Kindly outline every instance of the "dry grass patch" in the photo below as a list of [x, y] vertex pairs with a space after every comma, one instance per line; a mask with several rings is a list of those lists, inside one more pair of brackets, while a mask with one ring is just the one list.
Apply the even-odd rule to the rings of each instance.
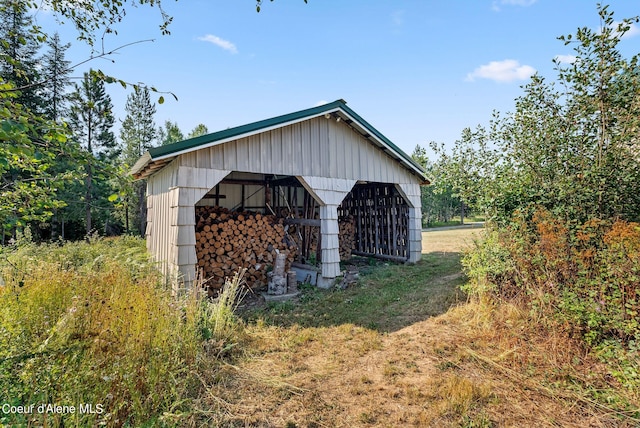
[[[470, 303], [455, 308], [440, 316], [411, 325], [392, 333], [383, 333], [352, 325], [313, 328], [264, 326], [248, 327], [255, 340], [263, 346], [249, 355], [226, 374], [230, 377], [213, 391], [223, 418], [218, 422], [237, 426], [358, 427], [381, 426], [481, 427], [502, 426], [630, 427], [637, 425], [637, 420], [620, 409], [620, 399], [628, 399], [630, 409], [636, 404], [630, 396], [622, 396], [603, 365], [586, 353], [579, 343], [548, 331], [538, 331], [525, 313], [510, 305], [496, 307]], [[601, 394], [616, 394], [617, 404], [607, 405]]]
[[450, 229], [443, 230], [435, 229], [422, 232], [422, 254], [435, 252], [446, 253], [457, 253], [472, 245], [473, 241], [482, 235], [484, 229], [480, 228], [475, 228], [466, 227], [462, 228]]
[[224, 426], [293, 427], [500, 427], [504, 426], [567, 427], [632, 427], [640, 424], [632, 412], [639, 407], [637, 397], [619, 390], [602, 363], [590, 356], [580, 344], [550, 329], [539, 329], [528, 313], [510, 305], [492, 306], [469, 302], [444, 312], [450, 305], [439, 308], [442, 315], [430, 317], [429, 301], [444, 293], [452, 295], [463, 280], [457, 262], [459, 254], [447, 250], [470, 240], [479, 230], [466, 230], [428, 232], [432, 246], [422, 263], [412, 267], [381, 267], [352, 289], [343, 291], [315, 292], [309, 299], [250, 322], [245, 330], [252, 340], [245, 357], [239, 360], [211, 390], [211, 399], [202, 403], [218, 411], [215, 423]]

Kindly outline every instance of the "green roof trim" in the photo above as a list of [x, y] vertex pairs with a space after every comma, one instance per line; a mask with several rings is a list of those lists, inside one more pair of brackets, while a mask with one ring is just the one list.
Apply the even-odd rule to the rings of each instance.
[[307, 109], [244, 125], [208, 134], [167, 145], [149, 149], [147, 159], [141, 158], [133, 168], [132, 174], [137, 175], [150, 163], [154, 161], [183, 153], [217, 141], [228, 140], [247, 134], [258, 132], [263, 129], [271, 128], [291, 122], [303, 120], [308, 117], [312, 117], [337, 110], [341, 110], [379, 140], [386, 145], [417, 172], [426, 178], [424, 169], [409, 156], [371, 125], [346, 105], [344, 100], [340, 99], [333, 102]]
[[421, 171], [424, 177], [425, 172], [423, 167], [415, 161], [412, 157], [407, 154], [393, 143], [375, 128], [346, 105], [346, 103], [342, 100], [338, 100], [342, 102], [341, 108], [346, 111], [349, 115], [353, 117], [362, 125], [374, 135], [381, 140], [387, 145], [392, 148], [395, 152], [401, 156], [407, 161]]

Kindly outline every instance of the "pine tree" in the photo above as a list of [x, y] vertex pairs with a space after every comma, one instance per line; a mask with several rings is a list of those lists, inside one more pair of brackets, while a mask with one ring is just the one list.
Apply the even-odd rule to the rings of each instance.
[[71, 62], [65, 59], [66, 50], [70, 47], [70, 43], [62, 44], [58, 33], [57, 32], [47, 41], [48, 51], [44, 56], [42, 60], [42, 75], [44, 83], [42, 86], [42, 96], [45, 102], [43, 113], [48, 119], [59, 122], [68, 115], [69, 111], [68, 104], [69, 95], [67, 93], [67, 89], [70, 84], [70, 66]]
[[123, 148], [123, 160], [128, 166], [132, 166], [144, 152], [154, 145], [155, 140], [157, 133], [154, 117], [156, 110], [155, 104], [151, 102], [150, 94], [148, 88], [144, 87], [136, 87], [133, 92], [127, 98], [125, 109], [127, 115], [122, 123], [120, 134], [120, 138]]
[[[156, 111], [155, 104], [151, 100], [148, 88], [144, 87], [136, 87], [133, 92], [128, 96], [125, 108], [127, 115], [122, 123], [120, 134], [120, 140], [123, 148], [122, 159], [126, 175], [125, 179], [129, 181], [128, 171], [145, 151], [152, 147], [157, 133], [154, 117]], [[131, 190], [123, 193], [123, 203], [125, 228], [129, 232], [129, 213], [133, 214], [133, 223], [140, 234], [144, 234], [146, 223], [146, 215], [145, 184], [142, 180], [126, 187]]]
[[38, 71], [38, 61], [37, 54], [40, 47], [40, 43], [34, 29], [32, 18], [28, 13], [27, 5], [24, 1], [8, 0], [0, 0], [0, 54], [0, 80], [4, 83], [10, 83], [18, 89], [15, 101], [33, 112], [39, 113], [43, 104], [38, 95], [37, 83], [41, 80]]
[[112, 105], [110, 97], [106, 94], [103, 81], [96, 78], [91, 71], [85, 74], [81, 85], [75, 84], [75, 90], [71, 95], [70, 127], [75, 137], [90, 157], [86, 165], [85, 192], [85, 223], [87, 235], [92, 231], [92, 205], [96, 191], [94, 180], [94, 173], [99, 173], [95, 178], [103, 178], [99, 175], [105, 171], [108, 162], [114, 159], [117, 155], [115, 136], [111, 130], [114, 123], [114, 118], [112, 114]]

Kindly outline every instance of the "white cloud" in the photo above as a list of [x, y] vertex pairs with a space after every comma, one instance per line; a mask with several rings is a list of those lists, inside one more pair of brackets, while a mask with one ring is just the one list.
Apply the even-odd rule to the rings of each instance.
[[314, 107], [318, 107], [323, 105], [328, 104], [328, 101], [324, 100], [321, 100], [319, 101], [312, 106]]
[[[629, 25], [629, 29], [622, 37], [622, 39], [625, 39], [640, 35], [640, 27], [634, 23], [630, 23]], [[622, 23], [620, 22], [614, 22], [613, 24], [613, 28], [617, 30], [618, 26]]]
[[398, 26], [402, 26], [404, 23], [405, 10], [398, 10], [396, 11], [395, 11], [391, 14], [391, 18], [393, 25]]
[[494, 0], [492, 4], [492, 9], [497, 12], [501, 10], [500, 5], [528, 7], [532, 5], [538, 1], [536, 0]]
[[566, 64], [572, 64], [577, 60], [576, 56], [572, 55], [556, 55], [555, 58], [559, 63]]
[[221, 48], [234, 54], [238, 53], [236, 46], [231, 42], [214, 35], [208, 34], [202, 37], [198, 37], [198, 41], [199, 40], [211, 43]]
[[521, 6], [525, 7], [530, 6], [537, 2], [537, 0], [501, 0], [501, 4], [510, 5]]
[[522, 65], [516, 60], [507, 59], [502, 61], [492, 61], [475, 69], [473, 72], [468, 74], [465, 80], [473, 82], [477, 78], [493, 80], [497, 82], [511, 82], [515, 80], [526, 80], [537, 71], [534, 68], [528, 65]]

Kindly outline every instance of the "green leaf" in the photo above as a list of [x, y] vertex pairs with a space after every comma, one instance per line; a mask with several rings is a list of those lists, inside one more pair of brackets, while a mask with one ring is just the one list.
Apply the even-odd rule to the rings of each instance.
[[164, 97], [162, 96], [161, 95], [158, 99], [158, 104], [163, 104], [164, 102]]

